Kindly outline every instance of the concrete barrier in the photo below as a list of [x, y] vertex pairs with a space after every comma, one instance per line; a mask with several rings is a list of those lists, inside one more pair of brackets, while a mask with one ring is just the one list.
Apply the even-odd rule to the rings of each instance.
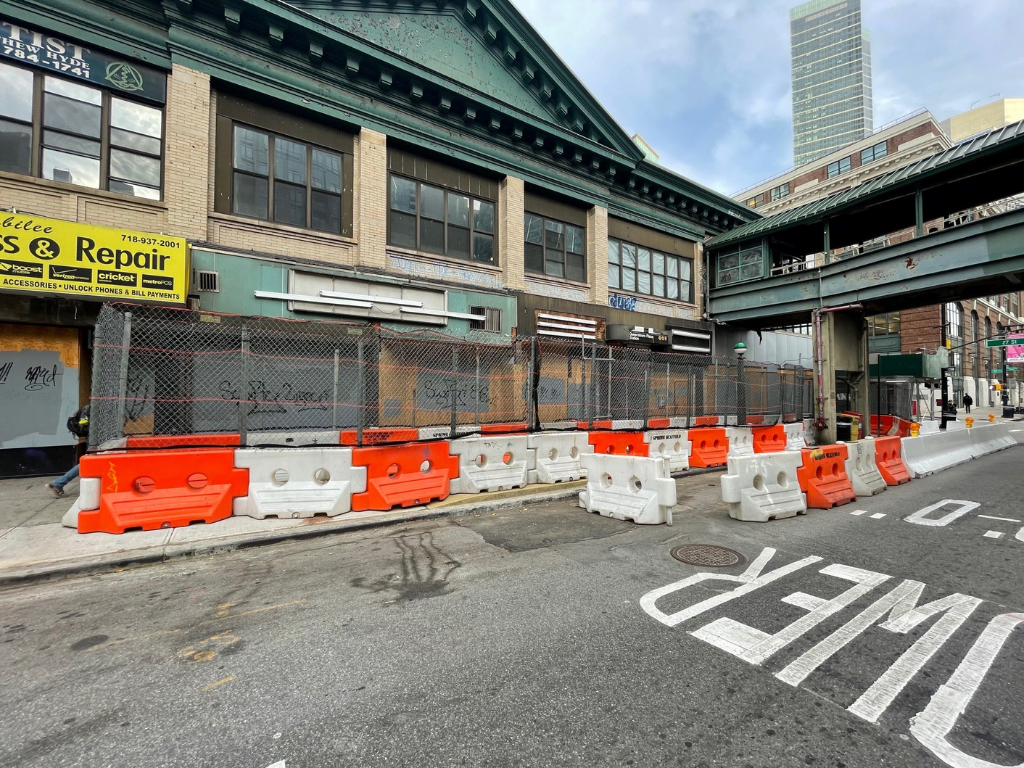
[[754, 439], [752, 429], [740, 427], [726, 427], [725, 432], [728, 439], [728, 458], [734, 457], [749, 456], [754, 454]]
[[902, 438], [903, 461], [914, 477], [922, 477], [966, 462], [975, 457], [969, 430], [961, 429], [952, 431], [923, 434], [916, 437]]
[[249, 469], [248, 495], [232, 500], [232, 515], [263, 519], [311, 518], [318, 515], [335, 516], [351, 511], [351, 494], [366, 491], [366, 467], [353, 467], [351, 448], [315, 449], [262, 448], [258, 449], [237, 449], [234, 453], [234, 466]]
[[733, 456], [729, 457], [727, 474], [721, 477], [722, 497], [729, 506], [730, 517], [737, 520], [763, 522], [773, 519], [783, 519], [807, 513], [806, 498], [797, 481], [797, 470], [804, 460], [799, 450], [764, 454], [752, 454], [748, 456]]
[[976, 458], [1017, 445], [1016, 441], [1009, 433], [1011, 422], [980, 426], [976, 426], [968, 430], [971, 441], [972, 455]]
[[689, 468], [689, 460], [691, 445], [687, 438], [686, 430], [657, 430], [644, 433], [644, 442], [649, 445], [648, 456], [654, 458], [662, 458], [668, 461], [670, 472], [683, 472]]
[[786, 451], [797, 451], [802, 449], [807, 446], [804, 439], [805, 433], [804, 422], [784, 423], [784, 428], [787, 440], [786, 445]]
[[621, 520], [631, 520], [637, 524], [672, 524], [672, 509], [676, 503], [676, 482], [670, 477], [668, 462], [661, 458], [630, 456], [587, 454], [581, 456], [581, 461], [588, 474], [587, 488], [579, 494], [579, 505], [591, 512]]
[[449, 453], [459, 458], [459, 475], [450, 480], [450, 493], [478, 493], [484, 491], [494, 491], [526, 486], [528, 482], [529, 450], [526, 435], [464, 438], [449, 441]]
[[886, 490], [887, 484], [878, 469], [876, 462], [876, 446], [874, 438], [867, 437], [847, 444], [849, 455], [846, 461], [846, 472], [850, 480], [855, 493], [858, 497], [865, 496], [872, 496]]
[[582, 454], [593, 453], [593, 448], [588, 441], [588, 432], [559, 432], [557, 433], [539, 433], [529, 435], [526, 442], [529, 450], [527, 479], [530, 484], [563, 482], [579, 480], [587, 476], [579, 459]]

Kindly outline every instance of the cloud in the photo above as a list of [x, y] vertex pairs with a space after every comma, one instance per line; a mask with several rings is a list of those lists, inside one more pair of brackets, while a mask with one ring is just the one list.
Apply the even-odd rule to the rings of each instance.
[[[788, 168], [792, 163], [792, 122], [788, 10], [797, 0], [514, 0], [517, 6], [628, 133], [639, 132], [661, 156], [663, 164], [727, 195]], [[923, 106], [931, 109], [939, 120], [968, 108], [971, 102], [995, 94], [1024, 97], [1024, 3], [1019, 0], [974, 0], [966, 12], [961, 0], [862, 0], [865, 26], [871, 30], [876, 127]]]

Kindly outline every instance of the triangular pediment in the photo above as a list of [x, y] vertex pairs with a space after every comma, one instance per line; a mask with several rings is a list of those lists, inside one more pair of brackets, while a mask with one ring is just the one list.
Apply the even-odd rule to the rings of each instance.
[[290, 4], [335, 27], [465, 88], [508, 106], [511, 111], [549, 124], [553, 124], [629, 156], [638, 157], [639, 152], [627, 136], [507, 0], [462, 0], [456, 2], [415, 2], [403, 0], [290, 0]]

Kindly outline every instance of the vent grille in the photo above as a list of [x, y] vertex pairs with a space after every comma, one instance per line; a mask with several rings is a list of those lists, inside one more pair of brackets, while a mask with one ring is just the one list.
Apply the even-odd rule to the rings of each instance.
[[470, 321], [470, 326], [472, 330], [482, 330], [497, 333], [501, 333], [501, 310], [497, 308], [480, 306], [470, 306], [470, 314], [476, 315], [480, 315], [482, 319]]
[[219, 273], [216, 271], [196, 270], [196, 285], [199, 292], [219, 292]]

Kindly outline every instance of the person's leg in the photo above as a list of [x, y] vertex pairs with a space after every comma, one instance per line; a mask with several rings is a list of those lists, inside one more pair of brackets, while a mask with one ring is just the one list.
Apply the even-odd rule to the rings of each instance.
[[64, 496], [64, 487], [73, 480], [79, 477], [79, 467], [77, 462], [69, 471], [55, 481], [47, 484], [47, 487], [51, 489], [57, 496]]

